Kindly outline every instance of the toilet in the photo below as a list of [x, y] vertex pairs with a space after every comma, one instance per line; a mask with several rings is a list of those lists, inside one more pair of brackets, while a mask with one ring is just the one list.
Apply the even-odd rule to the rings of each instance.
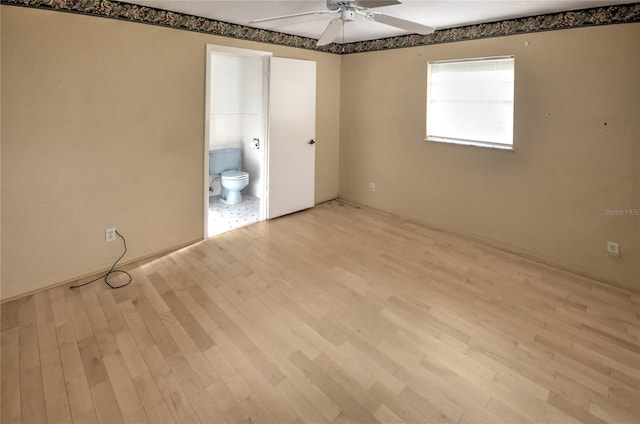
[[242, 199], [241, 191], [249, 184], [249, 173], [240, 171], [241, 151], [238, 147], [229, 149], [209, 150], [209, 171], [210, 175], [219, 175], [222, 187], [220, 199], [224, 204], [233, 205], [240, 203]]

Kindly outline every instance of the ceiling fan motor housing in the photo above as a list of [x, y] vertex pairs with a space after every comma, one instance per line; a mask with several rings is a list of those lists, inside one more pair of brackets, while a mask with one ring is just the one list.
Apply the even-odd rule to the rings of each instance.
[[327, 0], [327, 8], [330, 10], [335, 11], [353, 6], [354, 0]]
[[352, 10], [342, 10], [341, 13], [341, 20], [344, 22], [350, 22], [355, 20], [356, 18], [356, 12]]

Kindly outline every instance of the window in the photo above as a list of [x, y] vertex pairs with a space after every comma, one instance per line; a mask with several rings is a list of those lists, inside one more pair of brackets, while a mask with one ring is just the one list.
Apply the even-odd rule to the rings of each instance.
[[514, 57], [498, 57], [463, 60], [428, 62], [427, 114], [427, 140], [442, 142], [508, 149], [513, 148], [514, 81]]

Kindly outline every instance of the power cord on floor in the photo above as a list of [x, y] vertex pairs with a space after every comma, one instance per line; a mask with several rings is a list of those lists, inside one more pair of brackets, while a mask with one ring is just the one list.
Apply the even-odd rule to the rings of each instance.
[[[126, 271], [122, 270], [114, 269], [118, 263], [125, 255], [127, 251], [126, 241], [124, 237], [116, 230], [115, 232], [117, 236], [121, 238], [124, 246], [124, 251], [120, 257], [116, 260], [109, 270], [104, 274], [92, 280], [78, 285], [70, 286], [71, 289], [79, 288], [95, 282], [101, 279], [112, 289], [116, 289], [124, 287], [130, 284], [133, 279], [131, 275]], [[116, 273], [121, 273], [127, 275], [128, 281], [122, 285], [116, 286], [109, 283], [109, 276]]]

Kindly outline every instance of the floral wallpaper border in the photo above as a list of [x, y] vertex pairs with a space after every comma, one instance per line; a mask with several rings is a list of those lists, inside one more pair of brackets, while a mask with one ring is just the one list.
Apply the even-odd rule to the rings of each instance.
[[350, 43], [342, 45], [336, 44], [320, 47], [315, 46], [315, 39], [282, 33], [153, 8], [112, 0], [1, 0], [2, 4], [81, 14], [148, 24], [233, 38], [339, 54], [348, 54], [445, 43], [545, 31], [558, 30], [603, 25], [640, 22], [640, 3], [636, 3], [563, 12], [439, 30], [429, 35], [407, 35], [375, 40]]

